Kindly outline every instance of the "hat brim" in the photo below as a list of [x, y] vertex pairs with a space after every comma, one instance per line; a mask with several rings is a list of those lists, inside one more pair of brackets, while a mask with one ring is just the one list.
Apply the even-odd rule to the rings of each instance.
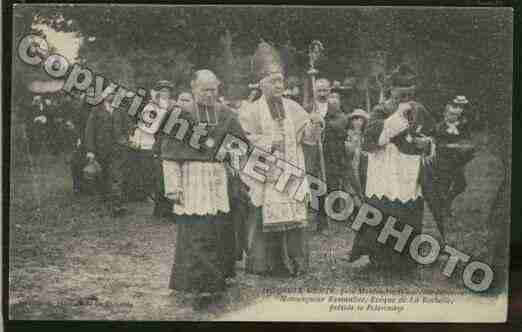
[[349, 114], [348, 115], [348, 119], [352, 119], [358, 117], [365, 119], [367, 122], [370, 118], [371, 117], [367, 114], [361, 113], [351, 113]]
[[453, 102], [453, 104], [461, 105], [465, 105], [469, 103], [470, 102], [466, 99], [467, 100], [457, 100], [455, 99], [451, 102]]

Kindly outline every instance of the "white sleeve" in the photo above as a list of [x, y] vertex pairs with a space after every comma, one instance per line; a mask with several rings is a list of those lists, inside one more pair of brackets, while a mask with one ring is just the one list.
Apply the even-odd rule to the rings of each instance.
[[396, 112], [393, 114], [384, 121], [384, 126], [378, 141], [378, 144], [382, 146], [388, 144], [392, 138], [396, 136], [401, 133], [409, 127], [408, 120], [401, 116], [400, 112]]
[[182, 168], [180, 163], [176, 161], [170, 161], [164, 160], [162, 163], [164, 174], [164, 185], [165, 197], [170, 197], [168, 196], [172, 194], [183, 190], [182, 173]]

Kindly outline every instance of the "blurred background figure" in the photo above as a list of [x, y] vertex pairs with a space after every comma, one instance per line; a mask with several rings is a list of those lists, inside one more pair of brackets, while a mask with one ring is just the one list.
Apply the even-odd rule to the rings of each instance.
[[[155, 201], [157, 186], [156, 182], [160, 175], [160, 169], [153, 160], [153, 149], [156, 143], [156, 139], [155, 135], [148, 132], [138, 123], [139, 119], [133, 124], [130, 134], [129, 141], [128, 167], [125, 168], [127, 175], [125, 178], [125, 190], [127, 198], [131, 201], [142, 201], [147, 200], [151, 202]], [[175, 102], [171, 97], [172, 95], [173, 84], [169, 81], [165, 80], [159, 80], [154, 86], [151, 93], [151, 99], [147, 105], [143, 108], [142, 115], [146, 112], [153, 117], [159, 116], [160, 112], [165, 112], [171, 108]]]
[[251, 103], [255, 101], [261, 97], [261, 90], [260, 90], [258, 85], [254, 84], [249, 84], [250, 92], [246, 100], [249, 103]]
[[194, 99], [191, 92], [186, 91], [182, 91], [184, 92], [179, 93], [177, 100], [177, 105], [186, 110], [191, 109], [194, 105]]
[[302, 104], [302, 97], [300, 85], [301, 83], [298, 77], [294, 76], [290, 76], [288, 79], [287, 84], [287, 88], [284, 93], [283, 96], [285, 97], [293, 100], [300, 104]]
[[[474, 158], [474, 147], [471, 143], [471, 132], [469, 126], [469, 122], [465, 121], [464, 111], [460, 104], [452, 102], [446, 105], [444, 112], [444, 120], [437, 124], [434, 132], [434, 136], [437, 146], [436, 161], [434, 165], [433, 176], [435, 194], [438, 198], [438, 202], [437, 206], [430, 207], [432, 211], [433, 215], [438, 217], [439, 229], [443, 237], [446, 236], [445, 231], [448, 218], [453, 217], [452, 207], [454, 199], [466, 190], [467, 184], [465, 174], [465, 166]], [[433, 213], [435, 209], [439, 213]]]
[[366, 103], [364, 93], [357, 88], [357, 78], [354, 73], [349, 72], [343, 81], [340, 90], [342, 95], [343, 109], [345, 112], [350, 113]]
[[364, 196], [364, 192], [366, 181], [367, 155], [362, 149], [362, 146], [364, 142], [364, 135], [369, 119], [369, 114], [362, 109], [356, 109], [348, 115], [349, 122], [345, 142], [345, 146], [347, 157], [347, 161], [352, 165], [351, 170], [354, 174], [347, 174], [348, 180], [350, 182], [350, 186], [354, 189], [357, 195], [361, 200]]
[[49, 121], [50, 119], [49, 108], [43, 99], [41, 95], [35, 95], [33, 99], [26, 118], [26, 132], [29, 143], [29, 150], [31, 154], [39, 154], [43, 146], [48, 142], [49, 134]]
[[85, 93], [75, 95], [69, 112], [71, 112], [70, 117], [66, 122], [65, 150], [64, 148], [66, 162], [69, 166], [71, 174], [74, 194], [94, 194], [96, 191], [96, 183], [93, 183], [84, 177], [83, 170], [87, 163], [85, 144], [85, 129], [89, 115], [93, 107], [85, 102]]
[[112, 104], [115, 96], [114, 91], [104, 99], [103, 103], [96, 107], [90, 114], [87, 123], [85, 135], [86, 151], [86, 157], [90, 163], [96, 162], [100, 164], [101, 168], [100, 192], [102, 201], [107, 203], [111, 216], [115, 217], [124, 214], [127, 210], [124, 206], [124, 196], [123, 189], [124, 173], [124, 168], [127, 162], [127, 158], [129, 142], [129, 134], [130, 120], [126, 110], [118, 109], [114, 108]]

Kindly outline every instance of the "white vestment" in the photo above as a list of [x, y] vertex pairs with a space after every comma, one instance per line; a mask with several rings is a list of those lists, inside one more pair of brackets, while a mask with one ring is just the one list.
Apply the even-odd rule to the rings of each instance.
[[241, 175], [243, 181], [250, 189], [249, 194], [255, 207], [262, 207], [263, 219], [263, 225], [282, 223], [299, 223], [305, 227], [307, 220], [307, 209], [306, 202], [296, 200], [291, 194], [292, 190], [301, 185], [305, 186], [308, 193], [308, 185], [304, 177], [305, 163], [302, 147], [304, 136], [308, 135], [310, 126], [309, 114], [298, 104], [290, 99], [282, 98], [286, 117], [281, 124], [272, 118], [265, 96], [263, 96], [256, 101], [245, 105], [245, 108], [240, 111], [240, 122], [251, 144], [265, 151], [271, 151], [273, 143], [280, 139], [276, 136], [281, 134], [280, 128], [282, 125], [285, 145], [285, 154], [281, 159], [303, 170], [303, 177], [298, 179], [294, 178], [283, 192], [276, 190], [274, 183], [267, 182], [263, 183], [243, 173]]
[[390, 139], [401, 133], [407, 126], [407, 120], [401, 116], [396, 112], [384, 121], [384, 127], [378, 142], [380, 148], [375, 151], [368, 154], [368, 165], [366, 189], [366, 197], [376, 196], [379, 200], [386, 196], [390, 201], [398, 200], [405, 203], [411, 200], [415, 200], [422, 195], [419, 179], [422, 157], [419, 155], [410, 155], [401, 153], [395, 144], [389, 141]]

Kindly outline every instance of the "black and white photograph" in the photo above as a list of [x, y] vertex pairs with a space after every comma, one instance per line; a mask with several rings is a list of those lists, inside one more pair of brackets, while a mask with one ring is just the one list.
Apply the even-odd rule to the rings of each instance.
[[93, 321], [503, 322], [507, 321], [511, 202], [513, 59], [513, 9], [508, 7], [430, 7], [124, 4], [16, 4], [12, 5], [11, 65], [8, 121], [10, 145], [3, 148], [8, 155], [9, 197], [5, 197], [9, 242], [2, 247], [8, 263], [8, 320]]

